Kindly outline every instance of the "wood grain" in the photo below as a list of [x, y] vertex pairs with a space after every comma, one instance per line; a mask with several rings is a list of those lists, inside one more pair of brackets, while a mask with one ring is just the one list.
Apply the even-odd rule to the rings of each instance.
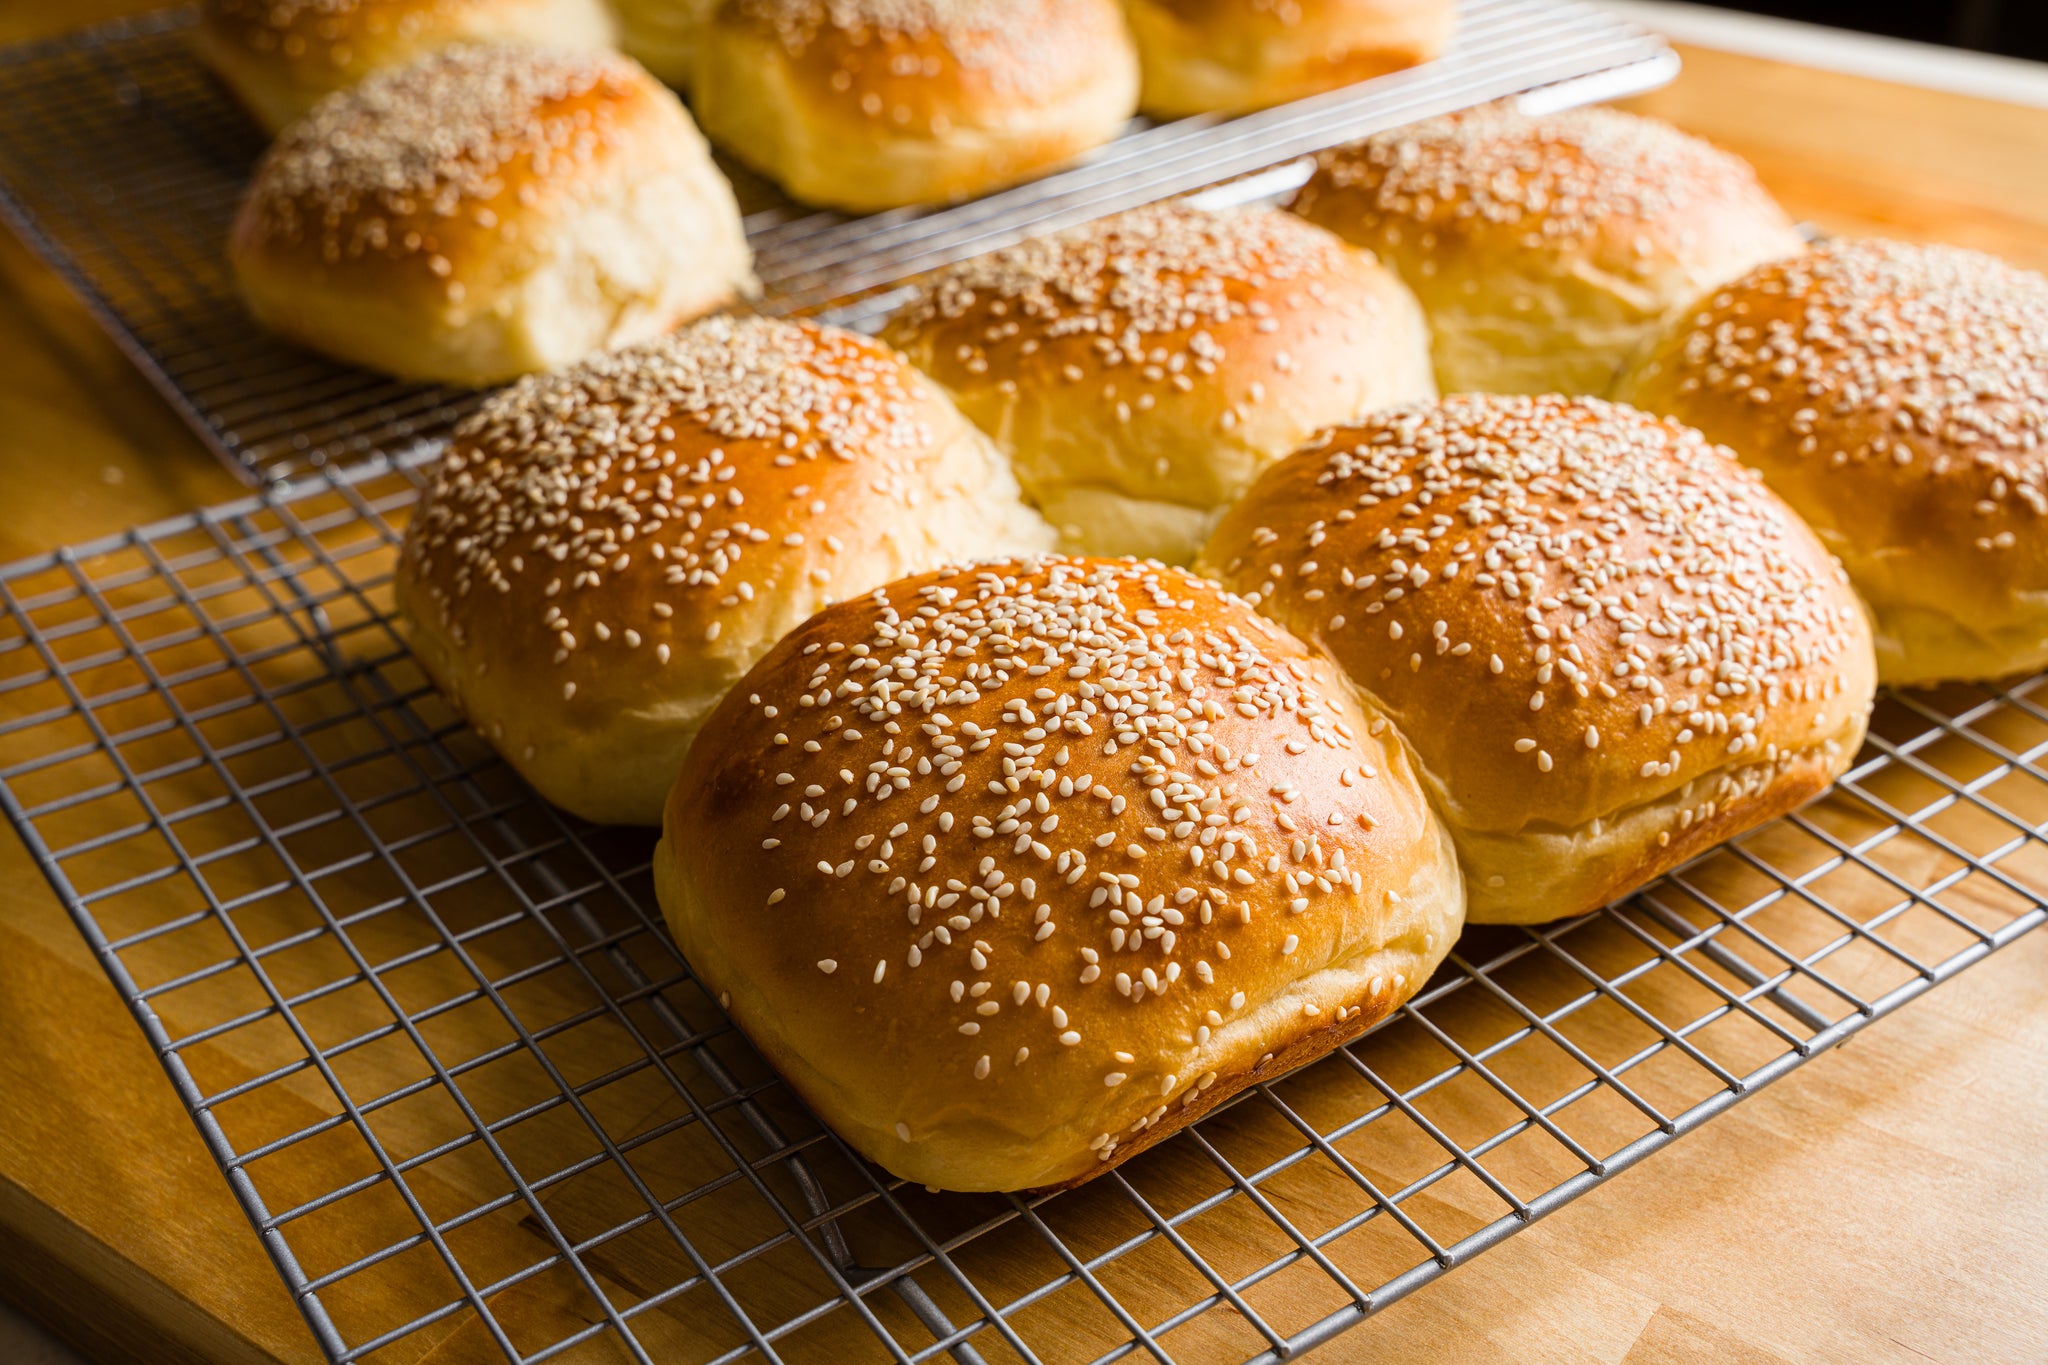
[[[2048, 936], [2035, 935], [1381, 1316], [1327, 1352], [1331, 1359], [1697, 1361], [2036, 1360], [2048, 1346], [2048, 1195], [2039, 1174], [2048, 1132]], [[0, 1289], [101, 1360], [298, 1361], [317, 1358], [310, 1338], [128, 1015], [17, 842], [0, 847]], [[1680, 82], [1637, 103], [1748, 154], [1794, 212], [1828, 228], [1960, 241], [2048, 265], [2048, 115], [1692, 50]], [[51, 276], [11, 240], [0, 240], [0, 474], [10, 514], [0, 525], [0, 559], [92, 536], [239, 493]], [[264, 1088], [226, 1118], [242, 1141], [334, 1113], [333, 1097], [304, 1075]], [[590, 1311], [577, 1290], [544, 1274], [494, 1303], [516, 1332], [548, 1333]], [[225, 1084], [296, 1055], [287, 1039], [240, 1037], [192, 1059], [209, 1084]], [[610, 1297], [627, 1304], [670, 1271], [656, 1242], [628, 1242], [600, 1261]], [[451, 1320], [377, 1358], [445, 1362], [491, 1358], [476, 1323]], [[651, 1342], [685, 1358], [724, 1327], [717, 1313], [682, 1303], [644, 1319]], [[501, 1191], [488, 1161], [437, 1161], [417, 1183], [451, 1209]], [[1173, 1342], [1190, 1360], [1219, 1359], [1254, 1345], [1241, 1321], [1210, 1313]], [[1133, 1179], [1163, 1206], [1201, 1182], [1200, 1166], [1170, 1147]], [[1488, 1217], [1490, 1196], [1448, 1181], [1417, 1207], [1455, 1232]], [[1272, 1191], [1305, 1221], [1351, 1197], [1347, 1183], [1306, 1172]], [[362, 1247], [411, 1225], [401, 1211], [359, 1201], [332, 1237]], [[1184, 1268], [1141, 1261], [1114, 1287], [1138, 1302], [1185, 1296]], [[1257, 1302], [1282, 1317], [1334, 1307], [1310, 1277], [1278, 1276]], [[96, 11], [0, 9], [0, 35], [18, 35], [129, 7], [120, 0], [93, 0]], [[1060, 1206], [1076, 1240], [1110, 1234], [1130, 1212], [1107, 1196]], [[1061, 1298], [1031, 1320], [1046, 1339], [1083, 1344], [1103, 1327]], [[546, 1245], [529, 1218], [491, 1219], [489, 1255], [516, 1261]], [[567, 1224], [608, 1216], [617, 1192], [570, 1186], [548, 1208]], [[397, 1145], [448, 1132], [448, 1115], [395, 1109], [379, 1135]], [[1216, 1124], [1216, 1140], [1253, 1153], [1278, 1140], [1249, 1107]], [[675, 1107], [672, 1093], [619, 1089], [620, 1122], [655, 1123]], [[753, 1288], [774, 1303], [798, 1303], [804, 1268], [773, 1262]], [[861, 1334], [827, 1324], [801, 1354], [868, 1359]], [[1224, 1220], [1203, 1232], [1213, 1256], [1259, 1245], [1261, 1225]], [[993, 1245], [975, 1254], [977, 1272], [1023, 1287], [1035, 1269]], [[381, 1018], [374, 1002], [346, 995], [321, 1026], [345, 1030]], [[386, 1293], [429, 1303], [443, 1287], [401, 1264]], [[535, 1082], [512, 1074], [477, 1077], [475, 1094], [512, 1102]], [[181, 995], [165, 1008], [173, 1027], [189, 1027], [219, 1002]], [[681, 1143], [648, 1156], [651, 1170], [714, 1159]], [[1394, 1142], [1360, 1154], [1393, 1173], [1420, 1156]], [[572, 983], [521, 1008], [561, 1012], [582, 998]], [[446, 902], [448, 914], [488, 913], [491, 896]], [[396, 948], [406, 931], [396, 920], [364, 936]], [[206, 949], [172, 938], [160, 968]], [[1390, 1038], [1375, 1056], [1398, 1072], [1403, 1042]], [[1621, 1130], [1622, 1119], [1588, 1114], [1585, 1131]], [[421, 982], [423, 993], [457, 990], [460, 974]], [[164, 800], [204, 799], [197, 777]], [[1447, 1112], [1483, 1118], [1484, 1095]], [[1384, 1248], [1356, 1247], [1363, 1274]]]

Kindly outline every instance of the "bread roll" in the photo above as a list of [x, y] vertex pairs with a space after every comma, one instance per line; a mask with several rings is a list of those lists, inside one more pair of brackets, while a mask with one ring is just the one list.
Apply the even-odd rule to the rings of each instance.
[[1457, 0], [1123, 0], [1143, 69], [1141, 108], [1154, 117], [1173, 118], [1209, 112], [1240, 113], [1302, 98], [1434, 59], [1449, 44], [1457, 25]]
[[719, 0], [612, 0], [612, 8], [620, 28], [620, 46], [663, 82], [687, 91], [705, 25]]
[[1317, 172], [1295, 201], [1294, 211], [1379, 254], [1415, 291], [1432, 325], [1437, 382], [1443, 391], [1608, 395], [1619, 371], [1666, 312], [1758, 263], [1799, 252], [1804, 241], [1743, 160], [1657, 121], [1599, 107], [1533, 117], [1494, 107], [1427, 121], [1323, 154]]
[[1432, 395], [1425, 328], [1413, 299], [1396, 278], [1331, 235], [1273, 209], [1212, 212], [1167, 202], [965, 262], [927, 280], [885, 329], [885, 335], [951, 392], [964, 410], [1013, 457], [1021, 483], [1076, 552], [1148, 556], [1183, 564], [1198, 550], [1220, 508], [1236, 497], [1262, 469], [1324, 426], [1353, 420], [1376, 408]]
[[971, 196], [1054, 169], [1117, 135], [1136, 109], [1137, 62], [1115, 0], [722, 0], [704, 29], [692, 89], [693, 105], [712, 139], [805, 202], [861, 212]]
[[1817, 796], [1855, 758], [1875, 689], [1869, 626], [1839, 567], [1802, 523], [1728, 452], [1687, 428], [1597, 400], [1469, 395], [1399, 410], [1332, 432], [1271, 470], [1221, 523], [1200, 566], [1336, 657], [1357, 687], [1405, 733], [1463, 860], [1473, 922], [1539, 922], [1595, 909], [1717, 843]]
[[1874, 612], [1879, 678], [1900, 685], [1998, 676], [2048, 667], [2048, 279], [1967, 250], [1838, 240], [1803, 257], [1758, 268], [1679, 314], [1621, 389], [1633, 402], [1690, 423], [1729, 445], [1813, 526]]
[[1385, 1017], [1419, 988], [1461, 929], [1462, 892], [1453, 853], [1397, 740], [1354, 701], [1329, 662], [1207, 581], [1143, 562], [1043, 558], [940, 572], [898, 582], [822, 612], [774, 648], [723, 703], [677, 783], [654, 864], [659, 901], [693, 971], [814, 1112], [864, 1155], [904, 1178], [951, 1190], [1014, 1190], [1079, 1184], [1207, 1112], [1240, 1089], [1321, 1055]]
[[205, 0], [193, 39], [201, 55], [253, 115], [273, 134], [308, 112], [323, 96], [351, 86], [374, 72], [402, 66], [442, 48], [459, 43], [520, 43], [566, 51], [590, 51], [610, 47], [614, 30], [602, 0]]
[[230, 256], [243, 297], [260, 322], [294, 341], [343, 360], [410, 379], [480, 385], [573, 362], [594, 350], [655, 336], [752, 288], [750, 257], [731, 190], [675, 96], [621, 56], [554, 54], [503, 46], [450, 48], [331, 97], [281, 136], [259, 167], [233, 225]]
[[494, 397], [461, 428], [409, 528], [396, 575], [396, 597], [421, 664], [467, 717], [548, 800], [595, 822], [653, 824], [693, 737], [726, 690], [780, 637], [824, 605], [896, 577], [980, 553], [1044, 547], [1051, 534], [1021, 502], [1004, 462], [929, 382], [875, 341], [808, 323], [717, 318], [642, 347], [602, 356], [561, 374], [532, 378]]

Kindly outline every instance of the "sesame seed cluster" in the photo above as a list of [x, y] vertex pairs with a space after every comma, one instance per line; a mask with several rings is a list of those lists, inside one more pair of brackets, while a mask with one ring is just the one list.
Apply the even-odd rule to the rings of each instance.
[[[1805, 255], [1763, 267], [1718, 293], [1688, 319], [1676, 362], [1681, 406], [1688, 406], [1704, 393], [1788, 411], [1792, 452], [1839, 467], [1878, 462], [1967, 483], [1978, 516], [2023, 510], [2033, 518], [2048, 514], [2048, 280], [1983, 254], [1954, 248], [1875, 241], [1832, 241]], [[2016, 535], [2009, 529], [1973, 538], [1978, 551], [2010, 550]]]
[[[797, 57], [827, 44], [841, 53], [830, 82], [834, 91], [847, 92], [858, 82], [880, 78], [937, 80], [949, 63], [973, 71], [1000, 91], [1023, 92], [1056, 87], [1069, 64], [1059, 45], [1073, 30], [1048, 25], [1097, 7], [1084, 0], [922, 0], [738, 0], [737, 13], [772, 29], [786, 52]], [[893, 112], [897, 123], [907, 122], [914, 114], [908, 105], [888, 106], [879, 90], [864, 91], [862, 110], [873, 117]], [[941, 136], [948, 128], [942, 124], [930, 130]]]
[[[476, 4], [476, 0], [341, 0], [208, 0], [208, 12], [235, 20], [250, 27], [250, 42], [261, 49], [276, 50], [286, 35], [303, 23], [321, 25], [314, 35], [323, 38], [338, 36], [331, 21], [386, 9], [398, 17], [391, 30], [399, 33], [422, 22], [425, 14], [456, 11]], [[288, 55], [298, 55], [288, 46], [282, 49]]]
[[[1843, 678], [1867, 673], [1868, 633], [1837, 569], [1802, 525], [1727, 452], [1691, 430], [1601, 400], [1470, 395], [1383, 413], [1278, 467], [1226, 521], [1206, 555], [1223, 579], [1299, 632], [1320, 640], [1408, 733], [1426, 768], [1468, 820], [1503, 828], [1583, 817], [1658, 796], [1714, 769], [1784, 761], [1855, 708]], [[1457, 724], [1416, 725], [1411, 718], [1451, 715]], [[1474, 769], [1506, 772], [1502, 783], [1480, 781]], [[1683, 814], [1680, 830], [1715, 811]]]
[[1579, 241], [1595, 235], [1612, 220], [1652, 221], [1678, 211], [1697, 198], [1728, 195], [1731, 184], [1760, 197], [1763, 193], [1746, 163], [1662, 122], [1596, 106], [1533, 117], [1499, 105], [1417, 122], [1320, 155], [1316, 181], [1306, 188], [1296, 210], [1311, 213], [1314, 198], [1332, 191], [1366, 191], [1380, 214], [1440, 229], [1470, 221], [1524, 230], [1528, 245]]
[[[1208, 582], [1156, 564], [1044, 556], [904, 579], [827, 611], [776, 648], [728, 703], [716, 760], [694, 755], [669, 828], [743, 800], [731, 851], [758, 849], [729, 875], [753, 891], [769, 933], [856, 1011], [933, 1021], [933, 1057], [968, 1084], [1060, 1067], [1063, 1083], [1134, 1092], [1090, 1146], [1099, 1159], [1215, 1084], [1214, 1067], [1162, 1072], [1157, 1038], [1199, 1058], [1217, 1033], [1269, 1000], [1272, 983], [1330, 961], [1359, 907], [1383, 906], [1393, 843], [1414, 838], [1421, 807], [1388, 790], [1385, 751], [1330, 665]], [[1390, 1006], [1409, 983], [1398, 976], [1370, 983]]]
[[[833, 515], [833, 498], [878, 495], [910, 508], [924, 495], [918, 463], [933, 437], [904, 365], [876, 343], [806, 323], [716, 317], [642, 347], [601, 355], [568, 371], [529, 377], [497, 395], [461, 427], [407, 536], [409, 568], [447, 608], [476, 591], [510, 594], [523, 582], [543, 599], [535, 635], [552, 641], [557, 666], [594, 640], [669, 664], [676, 607], [690, 601], [705, 643], [718, 639], [725, 613], [744, 611], [757, 599], [755, 563], [769, 561], [762, 592], [776, 589], [777, 561], [792, 555], [817, 557], [804, 524]], [[597, 590], [630, 572], [654, 576], [662, 590], [648, 620], [609, 622], [578, 603], [610, 600]], [[782, 472], [778, 497], [765, 507], [750, 501], [736, 481], [757, 462]], [[824, 560], [806, 570], [814, 582], [829, 581], [828, 560], [842, 548], [836, 534], [823, 534]]]
[[459, 219], [465, 230], [496, 231], [509, 194], [522, 210], [537, 201], [544, 185], [582, 173], [617, 137], [617, 107], [636, 93], [643, 79], [629, 62], [615, 56], [539, 51], [521, 46], [457, 45], [408, 66], [373, 74], [357, 86], [321, 101], [309, 116], [285, 130], [257, 170], [243, 215], [257, 241], [316, 242], [329, 263], [365, 257], [422, 257], [444, 279], [453, 272], [441, 240]]

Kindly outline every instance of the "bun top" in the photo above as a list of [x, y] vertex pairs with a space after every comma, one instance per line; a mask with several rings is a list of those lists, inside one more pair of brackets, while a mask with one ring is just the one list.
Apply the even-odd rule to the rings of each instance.
[[463, 261], [520, 238], [522, 220], [579, 191], [599, 165], [636, 141], [681, 135], [693, 148], [702, 146], [674, 98], [628, 59], [613, 54], [552, 52], [514, 45], [456, 45], [407, 66], [375, 73], [358, 85], [323, 99], [306, 118], [288, 127], [259, 164], [235, 225], [237, 250], [283, 249], [310, 252], [326, 263], [375, 259], [417, 263], [460, 299]]
[[1095, 68], [1076, 51], [1076, 44], [1104, 43], [1120, 53], [1129, 49], [1118, 6], [1105, 0], [726, 0], [715, 18], [718, 26], [773, 37], [800, 74], [799, 87], [807, 97], [843, 104], [848, 116], [883, 120], [897, 133], [919, 133], [942, 138], [954, 131], [952, 120], [971, 115], [977, 106], [1035, 105], [1056, 100]]
[[993, 529], [1004, 517], [987, 482], [994, 460], [941, 394], [890, 350], [869, 339], [812, 323], [716, 317], [645, 346], [599, 356], [564, 372], [529, 377], [495, 396], [460, 428], [408, 534], [406, 572], [426, 585], [460, 638], [487, 637], [500, 668], [542, 673], [548, 686], [593, 713], [644, 698], [700, 696], [703, 710], [779, 635], [828, 601], [957, 553], [923, 548], [952, 534], [933, 520]]
[[1638, 261], [1640, 269], [1673, 256], [1707, 266], [1731, 252], [1742, 255], [1738, 269], [1756, 259], [1752, 244], [1759, 226], [1790, 234], [1791, 223], [1744, 160], [1660, 121], [1597, 106], [1537, 116], [1493, 105], [1408, 125], [1319, 155], [1317, 174], [1296, 201], [1295, 210], [1312, 214], [1315, 202], [1326, 196], [1362, 195], [1374, 215], [1416, 231], [1520, 250], [1541, 246], [1560, 251], [1610, 253], [1617, 262]]
[[1774, 466], [1794, 460], [1867, 469], [1856, 485], [1867, 499], [1869, 469], [1916, 491], [1898, 509], [1909, 516], [1926, 516], [1930, 480], [1965, 498], [1970, 512], [1956, 526], [1986, 550], [2018, 520], [2031, 525], [2048, 512], [2048, 278], [1973, 251], [1880, 241], [1829, 241], [1803, 256], [1759, 267], [1687, 310], [1629, 383], [1662, 403], [1667, 395], [1705, 421], [1740, 423], [1743, 454]]
[[1521, 830], [1539, 807], [1545, 827], [1568, 828], [1671, 793], [1704, 773], [1774, 759], [1845, 731], [1868, 701], [1873, 666], [1868, 625], [1836, 562], [1755, 475], [1693, 430], [1600, 400], [1468, 395], [1386, 412], [1334, 432], [1271, 470], [1225, 518], [1203, 556], [1204, 566], [1328, 649], [1410, 738], [1455, 827]]
[[740, 1017], [773, 1018], [760, 1037], [814, 1102], [885, 1141], [890, 1168], [951, 1188], [1023, 1188], [1082, 1176], [1124, 1136], [1224, 1075], [1248, 1068], [1281, 1037], [1313, 1029], [1289, 987], [1392, 942], [1414, 950], [1457, 929], [1456, 875], [1403, 754], [1360, 709], [1329, 662], [1213, 584], [1153, 563], [1045, 557], [959, 568], [900, 581], [822, 612], [776, 646], [713, 716], [672, 795], [667, 830], [691, 840], [680, 932], [729, 969]]
[[[954, 392], [994, 386], [1041, 394], [1073, 409], [1064, 424], [1086, 430], [1081, 414], [1100, 410], [1106, 430], [1123, 429], [1123, 449], [1105, 448], [1068, 476], [1115, 482], [1131, 493], [1209, 505], [1234, 497], [1262, 462], [1291, 450], [1308, 431], [1363, 408], [1363, 391], [1377, 382], [1408, 395], [1429, 385], [1420, 318], [1405, 288], [1364, 253], [1293, 215], [1269, 209], [1212, 211], [1169, 200], [976, 257], [928, 278], [884, 330]], [[1032, 451], [1021, 451], [1026, 484], [1053, 473], [1031, 469]], [[1227, 458], [1226, 446], [1250, 449], [1262, 459]]]

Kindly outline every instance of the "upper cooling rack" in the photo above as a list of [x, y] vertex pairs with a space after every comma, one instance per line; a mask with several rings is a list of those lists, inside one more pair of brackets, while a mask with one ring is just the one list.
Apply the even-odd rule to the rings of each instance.
[[[309, 468], [426, 452], [479, 398], [475, 392], [399, 381], [311, 356], [256, 329], [235, 296], [222, 249], [242, 183], [264, 146], [261, 134], [189, 49], [193, 10], [174, 9], [0, 52], [0, 213], [74, 287], [117, 342], [213, 450], [253, 484], [288, 478]], [[1467, 0], [1459, 40], [1440, 61], [1236, 120], [1192, 119], [1154, 126], [1141, 121], [1079, 167], [957, 206], [854, 218], [802, 208], [745, 171], [732, 170], [770, 313], [822, 312], [855, 327], [878, 316], [877, 291], [911, 276], [1037, 233], [1289, 163], [1323, 147], [1479, 102], [1521, 95], [1554, 107], [1635, 92], [1669, 80], [1678, 62], [1661, 39], [1569, 0]], [[1264, 193], [1287, 188], [1286, 171], [1253, 182]]]

